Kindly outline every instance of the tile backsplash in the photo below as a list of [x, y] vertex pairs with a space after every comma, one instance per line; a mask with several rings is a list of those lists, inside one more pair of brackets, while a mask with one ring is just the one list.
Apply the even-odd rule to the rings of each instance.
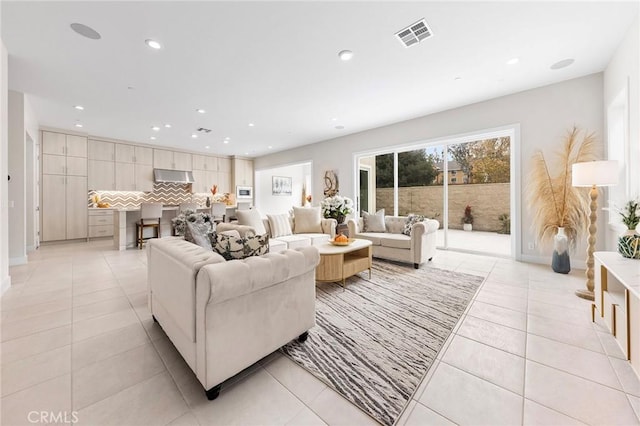
[[155, 183], [153, 192], [125, 191], [98, 191], [92, 190], [88, 191], [88, 206], [92, 205], [91, 198], [97, 194], [100, 196], [101, 201], [109, 203], [111, 207], [122, 208], [132, 208], [139, 207], [141, 203], [156, 202], [171, 205], [178, 205], [182, 203], [196, 203], [201, 206], [205, 206], [207, 197], [211, 197], [211, 194], [203, 193], [191, 193], [191, 184], [163, 183]]

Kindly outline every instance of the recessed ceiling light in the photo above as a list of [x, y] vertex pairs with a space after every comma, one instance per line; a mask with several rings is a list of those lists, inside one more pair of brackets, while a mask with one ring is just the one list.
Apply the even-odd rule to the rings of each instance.
[[341, 130], [344, 129], [344, 126], [340, 125], [336, 126], [335, 125], [335, 129]]
[[333, 121], [337, 121], [337, 118], [333, 117], [335, 118], [330, 119]]
[[162, 45], [157, 41], [152, 39], [148, 39], [144, 41], [150, 47], [157, 50], [162, 48]]
[[84, 110], [84, 107], [80, 105], [76, 105], [73, 107], [77, 110], [81, 110], [80, 111]]
[[245, 152], [245, 155], [249, 155], [249, 152]]
[[82, 36], [95, 40], [101, 39], [101, 35], [98, 32], [86, 25], [78, 23], [73, 23], [69, 25], [73, 31]]
[[166, 128], [170, 128], [173, 126], [170, 124], [165, 124], [164, 127]]
[[551, 65], [550, 69], [555, 70], [556, 70], [567, 67], [573, 64], [575, 59], [571, 58], [567, 58], [559, 61]]
[[338, 53], [339, 58], [343, 61], [347, 61], [351, 59], [352, 59], [353, 55], [354, 55], [352, 51], [348, 50], [343, 50]]
[[199, 137], [198, 136], [197, 134], [193, 134], [192, 133], [191, 138], [195, 139]]
[[228, 137], [223, 138], [226, 140], [230, 140], [230, 137], [226, 136]]
[[515, 57], [510, 59], [505, 63], [508, 65], [513, 65], [518, 63], [519, 62], [519, 58]]
[[157, 132], [158, 131], [160, 130], [160, 127], [156, 126], [152, 126], [152, 130]]
[[148, 139], [152, 140], [156, 140], [157, 138], [154, 136], [152, 136]]
[[204, 114], [206, 111], [203, 109], [196, 109], [196, 113], [197, 112], [201, 114]]
[[75, 126], [76, 127], [81, 128], [84, 126], [80, 123], [76, 123]]
[[254, 123], [249, 123], [248, 126], [250, 127], [254, 127]]
[[206, 145], [208, 146], [205, 146], [205, 149], [210, 149], [210, 146]]
[[454, 78], [454, 81], [460, 81], [461, 79], [462, 78], [458, 76]]
[[268, 146], [268, 149], [272, 149], [272, 146]]
[[223, 140], [225, 141], [222, 143], [227, 144], [229, 143], [229, 140]]

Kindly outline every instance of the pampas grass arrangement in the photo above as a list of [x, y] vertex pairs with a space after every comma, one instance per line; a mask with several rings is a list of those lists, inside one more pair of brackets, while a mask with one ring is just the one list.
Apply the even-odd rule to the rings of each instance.
[[582, 162], [595, 160], [597, 144], [593, 133], [585, 133], [580, 140], [580, 130], [575, 127], [565, 135], [561, 149], [552, 163], [546, 159], [542, 151], [538, 151], [534, 154], [532, 168], [528, 182], [528, 204], [533, 216], [531, 225], [534, 235], [540, 246], [550, 246], [559, 227], [564, 227], [571, 247], [575, 249], [576, 241], [586, 233], [589, 220], [589, 204], [587, 193], [589, 188], [578, 188], [572, 186], [572, 164]]

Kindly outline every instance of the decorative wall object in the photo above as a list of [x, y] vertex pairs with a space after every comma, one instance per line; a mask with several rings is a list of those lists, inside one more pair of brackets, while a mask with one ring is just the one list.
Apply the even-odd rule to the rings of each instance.
[[325, 187], [324, 192], [325, 197], [332, 197], [339, 193], [339, 187], [338, 170], [326, 170], [324, 177], [324, 183]]
[[272, 195], [283, 196], [292, 196], [292, 178], [290, 177], [272, 176]]

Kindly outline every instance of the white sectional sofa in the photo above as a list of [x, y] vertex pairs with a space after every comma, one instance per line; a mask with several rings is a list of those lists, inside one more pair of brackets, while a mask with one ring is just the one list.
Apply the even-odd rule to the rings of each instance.
[[337, 221], [334, 219], [321, 219], [322, 233], [296, 233], [295, 226], [295, 218], [289, 218], [292, 231], [292, 235], [273, 237], [268, 219], [263, 219], [263, 223], [270, 236], [270, 251], [276, 252], [288, 249], [293, 249], [302, 247], [315, 246], [323, 244], [335, 237]]
[[318, 250], [314, 247], [307, 247], [238, 260], [225, 261], [221, 256], [176, 236], [150, 240], [147, 244], [149, 305], [151, 313], [201, 382], [209, 399], [215, 399], [220, 391], [221, 383], [295, 338], [304, 341], [310, 328], [315, 325], [315, 269], [319, 262]]
[[351, 219], [347, 222], [350, 237], [370, 240], [372, 244], [372, 256], [397, 261], [413, 263], [416, 270], [423, 263], [431, 260], [435, 254], [437, 231], [440, 223], [436, 220], [426, 219], [422, 222], [414, 223], [410, 237], [402, 233], [406, 222], [406, 216], [385, 216], [385, 224], [386, 232], [363, 232], [363, 218]]

